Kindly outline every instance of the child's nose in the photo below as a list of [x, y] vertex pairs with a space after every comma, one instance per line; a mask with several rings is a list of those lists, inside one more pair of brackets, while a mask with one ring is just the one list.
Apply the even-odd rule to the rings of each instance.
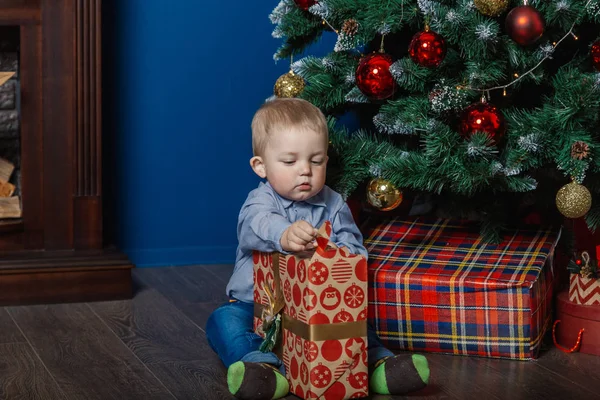
[[310, 163], [308, 162], [303, 162], [299, 164], [299, 166], [301, 175], [310, 175], [311, 171]]

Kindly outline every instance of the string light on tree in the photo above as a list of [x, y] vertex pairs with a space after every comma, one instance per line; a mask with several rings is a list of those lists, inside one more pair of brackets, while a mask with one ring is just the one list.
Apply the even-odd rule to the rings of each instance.
[[367, 199], [369, 204], [375, 208], [382, 211], [390, 211], [398, 207], [403, 201], [403, 192], [390, 182], [381, 178], [374, 178], [369, 183], [367, 187]]
[[361, 59], [355, 73], [356, 85], [364, 95], [370, 98], [378, 100], [386, 99], [392, 96], [396, 89], [396, 83], [389, 69], [393, 62], [390, 55], [380, 52], [369, 54]]
[[446, 44], [444, 38], [437, 33], [429, 29], [429, 26], [426, 25], [425, 30], [414, 35], [409, 46], [409, 54], [414, 63], [429, 68], [437, 67], [444, 59], [446, 55]]
[[[516, 84], [523, 79], [531, 74], [536, 70], [549, 58], [554, 54], [554, 51], [550, 52], [546, 52], [543, 58], [535, 65], [527, 71], [520, 75], [516, 73], [514, 75], [514, 80], [506, 84], [493, 87], [485, 88], [478, 88], [467, 86], [465, 88], [472, 90], [478, 91], [483, 93], [486, 92], [488, 93], [495, 90], [502, 90], [505, 97], [506, 96], [508, 88]], [[576, 23], [573, 23], [568, 31], [562, 38], [557, 41], [552, 43], [554, 49], [558, 47], [564, 40], [570, 36], [576, 37], [573, 32], [573, 30], [575, 27]], [[593, 0], [588, 0], [588, 5], [591, 1]]]
[[525, 1], [523, 6], [514, 7], [507, 16], [505, 24], [507, 33], [514, 41], [523, 46], [527, 46], [532, 44], [539, 40], [543, 34], [545, 29], [545, 24], [542, 16], [534, 7], [527, 5], [527, 1]]

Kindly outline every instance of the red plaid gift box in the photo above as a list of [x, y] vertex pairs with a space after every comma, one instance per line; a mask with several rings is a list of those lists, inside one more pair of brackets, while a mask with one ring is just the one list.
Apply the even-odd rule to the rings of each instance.
[[367, 337], [367, 264], [364, 256], [350, 254], [343, 248], [334, 247], [329, 238], [331, 227], [328, 220], [321, 228], [317, 239], [318, 247], [311, 259], [276, 253], [254, 253], [254, 296], [255, 308], [254, 329], [264, 338], [262, 328], [263, 318], [272, 318], [272, 313], [263, 314], [273, 305], [277, 310], [278, 299], [283, 299], [282, 334], [280, 341], [280, 348], [275, 350], [283, 359], [291, 392], [304, 399], [317, 399], [340, 400], [368, 396]]
[[479, 234], [479, 227], [473, 224], [462, 224], [443, 219], [433, 220], [418, 219], [411, 221], [395, 219], [376, 226], [365, 241], [369, 254], [369, 319], [388, 348], [518, 359], [537, 358], [540, 342], [551, 321], [552, 282], [553, 278], [552, 261], [554, 249], [559, 237], [558, 233], [549, 230], [537, 231], [514, 231], [498, 244], [485, 244]]

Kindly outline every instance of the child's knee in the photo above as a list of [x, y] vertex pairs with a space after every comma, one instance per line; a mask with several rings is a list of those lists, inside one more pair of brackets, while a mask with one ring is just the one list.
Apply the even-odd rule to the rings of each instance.
[[224, 308], [221, 306], [216, 309], [210, 314], [208, 319], [206, 323], [206, 330], [208, 331], [211, 327], [216, 326], [217, 326], [220, 321], [224, 317], [222, 316], [223, 312], [222, 309]]
[[208, 339], [212, 344], [234, 340], [244, 333], [252, 330], [252, 314], [249, 314], [247, 310], [232, 304], [225, 304], [214, 310], [209, 317], [206, 324], [206, 334]]
[[224, 305], [219, 307], [212, 312], [209, 317], [206, 323], [205, 329], [207, 338], [210, 345], [214, 348], [214, 343], [220, 339], [222, 339], [223, 334], [222, 330], [226, 325], [231, 313], [228, 309], [228, 305]]
[[228, 303], [220, 306], [213, 311], [210, 315], [207, 321], [207, 326], [212, 323], [213, 324], [217, 324], [221, 323], [226, 320], [232, 318], [235, 310], [230, 306], [232, 305]]

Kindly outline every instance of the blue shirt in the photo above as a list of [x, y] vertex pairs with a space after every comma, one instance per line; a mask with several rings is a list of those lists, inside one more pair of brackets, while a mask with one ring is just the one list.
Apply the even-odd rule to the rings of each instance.
[[299, 202], [286, 199], [277, 194], [269, 183], [261, 183], [257, 188], [250, 192], [240, 211], [237, 229], [238, 245], [234, 270], [226, 289], [227, 295], [244, 302], [253, 302], [253, 265], [252, 254], [253, 250], [265, 252], [278, 252], [287, 253], [281, 248], [280, 239], [284, 231], [293, 223], [299, 220], [304, 220], [317, 229], [328, 219], [332, 224], [332, 233], [330, 238], [338, 247], [345, 246], [353, 253], [367, 256], [367, 251], [363, 244], [363, 237], [355, 223], [349, 208], [340, 194], [326, 186], [316, 195], [309, 199]]

